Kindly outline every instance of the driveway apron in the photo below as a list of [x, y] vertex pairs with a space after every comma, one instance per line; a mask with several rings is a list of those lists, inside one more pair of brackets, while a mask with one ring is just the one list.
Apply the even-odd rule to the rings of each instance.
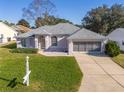
[[83, 73], [83, 77], [79, 91], [81, 92], [86, 91], [91, 92], [89, 91], [98, 92], [108, 92], [106, 91], [114, 92], [119, 91], [117, 92], [124, 91], [124, 69], [122, 68], [111, 60], [110, 58], [102, 54], [98, 55], [100, 54], [92, 55], [80, 53], [74, 53], [74, 55], [76, 59], [78, 64], [79, 64], [80, 68]]

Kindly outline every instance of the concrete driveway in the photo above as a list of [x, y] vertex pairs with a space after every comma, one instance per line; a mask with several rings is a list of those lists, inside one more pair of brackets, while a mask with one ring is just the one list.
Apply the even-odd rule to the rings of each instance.
[[108, 57], [102, 54], [98, 55], [100, 54], [92, 55], [80, 53], [74, 53], [74, 55], [84, 75], [82, 81], [79, 91], [84, 91], [103, 92], [111, 91], [112, 92], [119, 91], [117, 92], [123, 91], [124, 93], [124, 69], [119, 66], [115, 63]]

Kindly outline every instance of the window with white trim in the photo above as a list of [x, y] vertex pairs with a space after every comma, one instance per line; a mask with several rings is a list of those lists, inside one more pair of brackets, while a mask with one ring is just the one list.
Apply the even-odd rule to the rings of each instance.
[[52, 37], [51, 38], [51, 42], [52, 46], [57, 46], [57, 38], [58, 37], [54, 36]]

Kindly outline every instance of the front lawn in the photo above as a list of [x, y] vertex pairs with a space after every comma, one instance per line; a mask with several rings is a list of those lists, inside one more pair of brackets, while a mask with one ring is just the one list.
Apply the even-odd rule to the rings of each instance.
[[[82, 76], [82, 74], [80, 70], [78, 65], [73, 57], [46, 57], [41, 55], [35, 54], [29, 54], [11, 53], [10, 54], [9, 49], [4, 48], [0, 48], [0, 91], [22, 91], [20, 92], [27, 91], [54, 91], [60, 91], [58, 92], [65, 91], [78, 91], [81, 82]], [[32, 71], [30, 77], [30, 85], [29, 87], [25, 86], [22, 84], [23, 80], [24, 79], [22, 79], [25, 74], [25, 57], [28, 55], [30, 58], [30, 70]]]
[[119, 56], [115, 57], [114, 57], [111, 59], [122, 67], [124, 68], [124, 54], [120, 54]]

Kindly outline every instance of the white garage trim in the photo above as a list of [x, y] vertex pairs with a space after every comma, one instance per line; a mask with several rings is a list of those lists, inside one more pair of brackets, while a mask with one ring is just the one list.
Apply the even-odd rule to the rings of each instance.
[[[68, 53], [69, 53], [69, 55], [72, 55], [74, 52], [82, 52], [82, 53], [88, 53], [88, 52], [92, 52], [92, 53], [99, 53], [104, 51], [104, 41], [103, 40], [98, 40], [98, 41], [97, 40], [96, 41], [94, 40], [93, 41], [89, 41], [89, 40], [86, 41], [86, 40], [83, 40], [81, 41], [81, 40], [76, 40], [76, 41], [69, 40], [69, 45], [68, 45]], [[94, 51], [88, 51], [89, 49], [86, 49], [86, 50], [82, 51], [82, 49], [77, 49], [78, 51], [74, 50], [75, 45], [74, 44], [76, 42], [78, 43], [79, 42], [79, 43], [84, 43], [85, 44], [86, 43], [87, 45], [84, 45], [84, 47], [86, 47], [87, 48], [89, 42], [91, 43], [91, 46], [88, 47], [88, 48], [95, 49], [95, 47], [94, 46], [95, 45], [95, 43], [100, 43], [98, 45], [99, 46], [99, 51], [96, 51], [94, 50]], [[92, 45], [93, 43], [94, 45]], [[79, 48], [80, 45], [78, 47]], [[81, 45], [82, 48], [82, 45]], [[97, 44], [96, 45], [97, 46]], [[94, 48], [93, 47], [94, 47]]]
[[73, 51], [80, 52], [101, 52], [101, 42], [73, 42]]

